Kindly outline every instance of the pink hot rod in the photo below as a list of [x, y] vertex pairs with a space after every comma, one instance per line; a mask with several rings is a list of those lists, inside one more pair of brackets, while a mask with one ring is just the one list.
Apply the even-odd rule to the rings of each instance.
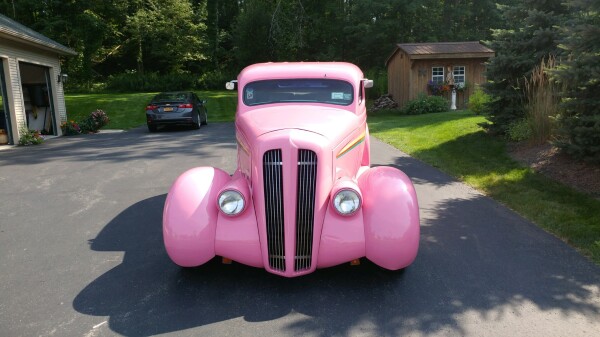
[[420, 234], [419, 211], [415, 190], [409, 178], [400, 170], [390, 167], [370, 167], [370, 141], [366, 118], [365, 88], [371, 87], [373, 82], [364, 78], [359, 68], [349, 63], [266, 63], [249, 66], [239, 73], [238, 80], [226, 83], [228, 90], [238, 86], [238, 104], [235, 123], [237, 143], [237, 170], [231, 175], [214, 167], [198, 167], [183, 173], [171, 187], [164, 207], [163, 226], [164, 243], [169, 256], [176, 264], [187, 267], [202, 265], [216, 256], [266, 270], [282, 276], [293, 277], [311, 273], [316, 269], [356, 261], [363, 257], [386, 269], [395, 270], [404, 268], [412, 263], [417, 254]]

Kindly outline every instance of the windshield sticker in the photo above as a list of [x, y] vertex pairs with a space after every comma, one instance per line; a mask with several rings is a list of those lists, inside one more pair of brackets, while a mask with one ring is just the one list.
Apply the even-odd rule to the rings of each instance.
[[344, 99], [344, 93], [342, 92], [332, 92], [331, 95], [331, 99]]
[[246, 89], [246, 99], [250, 99], [249, 100], [253, 99], [253, 89]]
[[352, 95], [348, 93], [345, 93], [344, 96], [344, 100], [351, 100]]

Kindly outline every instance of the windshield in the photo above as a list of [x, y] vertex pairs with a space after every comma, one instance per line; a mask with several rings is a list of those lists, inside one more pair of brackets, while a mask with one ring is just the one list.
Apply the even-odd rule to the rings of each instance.
[[341, 80], [319, 79], [279, 79], [277, 80], [266, 80], [251, 82], [244, 87], [243, 98], [244, 103], [249, 106], [276, 103], [299, 102], [322, 103], [341, 105], [350, 105], [353, 101], [353, 88], [351, 84]]

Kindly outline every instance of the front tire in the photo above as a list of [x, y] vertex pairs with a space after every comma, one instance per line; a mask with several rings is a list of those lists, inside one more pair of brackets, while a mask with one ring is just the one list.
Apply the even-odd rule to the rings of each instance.
[[148, 128], [149, 132], [153, 133], [157, 131], [157, 127], [156, 125], [152, 125], [148, 124]]

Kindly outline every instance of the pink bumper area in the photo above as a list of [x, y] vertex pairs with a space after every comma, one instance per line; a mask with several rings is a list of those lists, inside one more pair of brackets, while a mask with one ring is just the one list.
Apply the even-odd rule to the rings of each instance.
[[[217, 255], [251, 266], [265, 268], [270, 271], [268, 257], [263, 257], [259, 231], [255, 209], [246, 180], [237, 172], [232, 178], [222, 170], [209, 167], [199, 167], [186, 172], [177, 179], [169, 191], [163, 214], [163, 232], [165, 246], [169, 256], [176, 264], [187, 267], [202, 265]], [[354, 215], [345, 217], [337, 214], [330, 204], [323, 205], [326, 213], [321, 233], [315, 233], [316, 248], [313, 254], [313, 270], [348, 262], [365, 256], [374, 263], [384, 268], [394, 270], [403, 268], [411, 264], [416, 256], [419, 244], [419, 212], [415, 191], [408, 177], [399, 170], [388, 167], [377, 167], [366, 170], [358, 179], [358, 185], [352, 181], [335, 183], [332, 193], [338, 188], [345, 188], [352, 184], [362, 195], [362, 208]], [[217, 199], [220, 192], [227, 189], [236, 189], [244, 195], [247, 207], [240, 215], [233, 217], [226, 216], [218, 210]], [[277, 274], [288, 277], [298, 276], [304, 274], [291, 271]]]

